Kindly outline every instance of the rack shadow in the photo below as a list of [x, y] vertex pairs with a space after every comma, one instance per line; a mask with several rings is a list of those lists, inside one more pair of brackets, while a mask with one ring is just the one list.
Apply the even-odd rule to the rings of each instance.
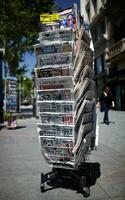
[[84, 195], [86, 197], [90, 196], [90, 187], [96, 184], [97, 177], [98, 178], [99, 178], [101, 174], [100, 168], [100, 164], [96, 162], [97, 163], [85, 163], [78, 168], [80, 169], [76, 170], [62, 169], [53, 168], [52, 172], [50, 172], [44, 175], [42, 173], [42, 184], [45, 182], [46, 182], [48, 186], [51, 186], [48, 188], [43, 188], [43, 184], [42, 187], [42, 191], [40, 192], [45, 192], [49, 190], [51, 190], [55, 188], [62, 188], [74, 190], [78, 193], [80, 193]]

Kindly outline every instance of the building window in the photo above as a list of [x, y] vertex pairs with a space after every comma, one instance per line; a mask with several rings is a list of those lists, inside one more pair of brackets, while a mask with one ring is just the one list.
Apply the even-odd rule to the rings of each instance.
[[97, 96], [100, 97], [100, 95], [101, 95], [104, 84], [104, 83], [103, 79], [98, 79], [97, 82]]
[[91, 30], [93, 42], [95, 43], [97, 40], [97, 33], [96, 29], [93, 29]]
[[97, 0], [92, 0], [93, 6], [95, 13], [96, 15], [97, 11]]
[[89, 22], [90, 20], [90, 2], [88, 2], [86, 6], [86, 11], [88, 16]]
[[96, 61], [96, 68], [97, 74], [101, 73], [102, 71], [102, 63], [101, 56], [97, 58]]
[[105, 21], [102, 21], [101, 24], [101, 32], [103, 35], [106, 31], [105, 26]]
[[100, 73], [104, 72], [105, 68], [105, 57], [103, 53], [102, 55], [101, 55], [95, 59], [95, 67], [94, 65], [95, 69], [95, 73], [97, 74], [101, 74]]
[[96, 75], [97, 73], [97, 67], [96, 58], [94, 61], [94, 69]]
[[97, 35], [98, 37], [105, 33], [106, 29], [105, 28], [105, 21], [103, 21], [99, 23], [97, 27]]
[[102, 69], [102, 72], [104, 72], [106, 64], [105, 61], [105, 55], [103, 53], [101, 56]]

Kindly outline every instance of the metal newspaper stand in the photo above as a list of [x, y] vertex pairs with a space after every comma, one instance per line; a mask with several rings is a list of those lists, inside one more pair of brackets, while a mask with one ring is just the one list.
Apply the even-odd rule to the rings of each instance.
[[93, 63], [93, 53], [89, 46], [90, 44], [90, 38], [84, 31], [82, 27], [79, 33], [79, 37], [76, 44], [74, 44], [74, 34], [72, 30], [68, 28], [64, 29], [59, 29], [49, 32], [43, 32], [39, 33], [39, 37], [40, 43], [33, 46], [37, 57], [37, 66], [35, 70], [37, 97], [37, 111], [39, 114], [40, 123], [37, 123], [37, 127], [42, 154], [49, 165], [53, 167], [52, 172], [45, 174], [41, 173], [41, 187], [40, 185], [41, 192], [45, 192], [45, 182], [49, 181], [52, 182], [57, 178], [59, 182], [67, 176], [71, 176], [78, 180], [85, 196], [88, 196], [90, 192], [86, 182], [87, 173], [85, 169], [86, 167], [86, 158], [91, 147], [92, 138], [95, 137], [95, 126], [96, 122], [95, 105], [95, 85], [93, 79], [94, 75], [92, 67]]

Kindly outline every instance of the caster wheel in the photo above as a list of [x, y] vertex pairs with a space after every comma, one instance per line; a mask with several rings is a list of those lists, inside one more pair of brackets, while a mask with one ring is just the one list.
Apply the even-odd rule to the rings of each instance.
[[44, 174], [42, 172], [41, 176], [41, 180], [40, 189], [42, 193], [45, 192], [45, 188], [44, 179]]
[[97, 146], [95, 146], [95, 150], [97, 151]]
[[44, 193], [45, 191], [45, 190], [44, 186], [40, 186], [41, 193]]
[[90, 195], [90, 188], [86, 187], [84, 187], [82, 188], [83, 194], [84, 197], [89, 197]]

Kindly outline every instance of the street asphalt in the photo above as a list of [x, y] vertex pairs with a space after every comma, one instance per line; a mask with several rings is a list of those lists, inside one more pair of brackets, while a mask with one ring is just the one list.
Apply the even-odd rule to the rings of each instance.
[[84, 199], [93, 200], [125, 200], [125, 133], [125, 112], [114, 111], [110, 111], [110, 119], [111, 123], [108, 125], [102, 123], [103, 113], [101, 113], [97, 110], [99, 122], [99, 140], [97, 150], [92, 151], [87, 162], [92, 163], [100, 163], [100, 170], [101, 174], [99, 178], [97, 178], [96, 183], [90, 187], [90, 196], [86, 198], [81, 192], [77, 190], [77, 185], [74, 187], [69, 187], [65, 184], [54, 187], [48, 186], [46, 183], [46, 191], [43, 193], [41, 193], [40, 188], [40, 174], [50, 172], [51, 168], [45, 162], [41, 154], [40, 149], [36, 124], [39, 120], [34, 118], [24, 119], [18, 119], [18, 127], [14, 130], [9, 130], [5, 128], [0, 131], [0, 200], [65, 200], [80, 200]]

